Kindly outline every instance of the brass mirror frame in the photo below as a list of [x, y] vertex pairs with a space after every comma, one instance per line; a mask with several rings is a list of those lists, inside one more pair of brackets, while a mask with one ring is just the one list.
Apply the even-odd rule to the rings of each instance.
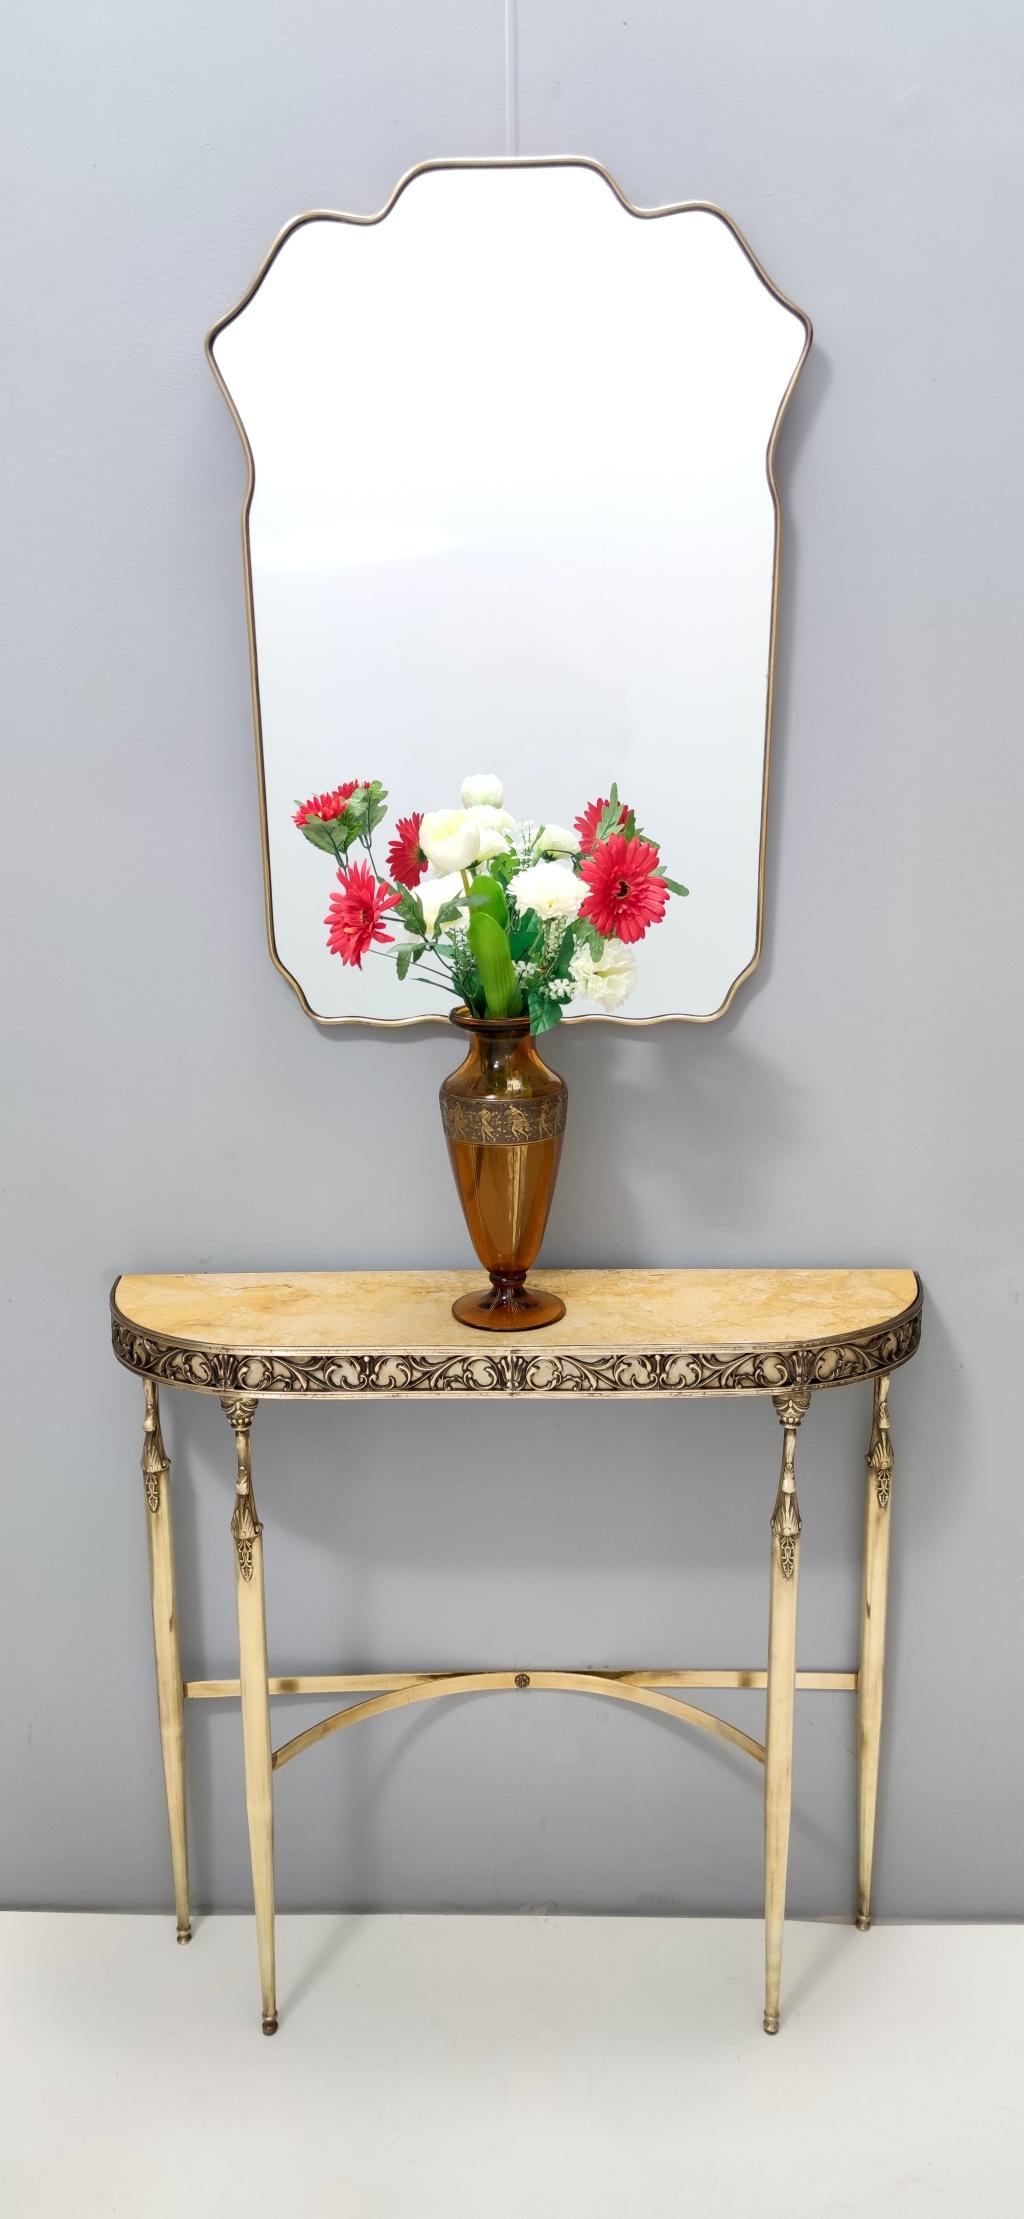
[[207, 333], [204, 351], [239, 434], [246, 457], [248, 478], [241, 519], [247, 623], [263, 861], [265, 922], [269, 952], [274, 966], [292, 989], [305, 1012], [318, 1026], [360, 1025], [390, 1029], [448, 1022], [446, 1013], [423, 1012], [400, 1018], [373, 1018], [360, 1014], [325, 1016], [312, 1008], [298, 981], [281, 960], [275, 941], [263, 737], [249, 524], [255, 485], [255, 460], [245, 428], [216, 361], [215, 342], [251, 302], [288, 238], [308, 223], [326, 221], [368, 227], [384, 221], [413, 179], [437, 171], [493, 169], [584, 168], [603, 178], [626, 212], [641, 221], [692, 213], [712, 214], [728, 229], [768, 293], [804, 326], [804, 346], [777, 410], [766, 448], [766, 476], [775, 511], [758, 872], [756, 938], [752, 959], [733, 982], [717, 1011], [702, 1014], [668, 1013], [642, 1019], [596, 1012], [564, 1018], [565, 1023], [605, 1023], [633, 1029], [670, 1023], [709, 1024], [726, 1014], [738, 991], [759, 965], [763, 949], [765, 875], [782, 527], [781, 503], [774, 473], [774, 455], [780, 428], [813, 340], [811, 319], [771, 280], [738, 226], [724, 210], [709, 201], [687, 201], [648, 208], [634, 205], [605, 166], [589, 157], [565, 155], [450, 158], [433, 159], [416, 164], [401, 177], [384, 206], [371, 215], [316, 208], [297, 215], [277, 235], [244, 295]]

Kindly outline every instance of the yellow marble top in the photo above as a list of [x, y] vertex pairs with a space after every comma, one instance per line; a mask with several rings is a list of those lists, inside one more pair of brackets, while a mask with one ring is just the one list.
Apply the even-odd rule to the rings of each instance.
[[117, 1281], [112, 1299], [115, 1317], [142, 1333], [206, 1348], [246, 1351], [431, 1351], [484, 1353], [612, 1350], [774, 1348], [858, 1337], [895, 1321], [916, 1303], [920, 1287], [912, 1269], [549, 1270], [530, 1273], [530, 1284], [555, 1288], [566, 1302], [566, 1314], [559, 1322], [528, 1334], [489, 1334], [461, 1325], [451, 1315], [451, 1302], [485, 1278], [479, 1268], [461, 1271], [128, 1275]]

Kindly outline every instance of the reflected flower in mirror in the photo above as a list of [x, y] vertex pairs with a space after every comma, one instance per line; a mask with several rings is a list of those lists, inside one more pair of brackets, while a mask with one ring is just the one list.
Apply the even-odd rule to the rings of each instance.
[[[338, 887], [328, 902], [328, 947], [345, 963], [360, 969], [369, 952], [396, 963], [398, 977], [442, 986], [479, 1019], [529, 1018], [531, 1033], [540, 1034], [560, 1022], [565, 1004], [578, 996], [608, 1014], [623, 1005], [637, 980], [636, 946], [664, 918], [669, 900], [688, 891], [662, 869], [659, 843], [643, 832], [613, 783], [609, 796], [587, 804], [570, 829], [548, 822], [519, 821], [505, 809], [502, 780], [490, 772], [465, 778], [458, 806], [397, 817], [383, 875], [374, 857], [374, 834], [387, 818], [389, 793], [379, 780], [350, 780], [297, 806], [294, 823], [306, 839], [336, 862]], [[398, 943], [384, 922], [401, 924], [404, 936]]]

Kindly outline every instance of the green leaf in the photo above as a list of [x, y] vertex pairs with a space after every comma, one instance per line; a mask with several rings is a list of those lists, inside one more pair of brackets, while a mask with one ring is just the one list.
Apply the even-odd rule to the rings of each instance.
[[396, 960], [397, 975], [399, 980], [405, 980], [414, 958], [414, 950], [407, 946], [401, 948], [398, 952]]
[[480, 975], [487, 1015], [496, 1018], [519, 1014], [521, 999], [506, 936], [493, 917], [485, 912], [477, 912], [471, 916], [468, 931], [469, 943]]
[[461, 897], [445, 903], [438, 909], [435, 927], [435, 931], [441, 927], [452, 924], [462, 917], [465, 904]]
[[529, 960], [533, 949], [539, 945], [542, 939], [542, 932], [539, 920], [535, 911], [528, 908], [510, 927], [508, 936], [510, 952], [513, 961]]
[[475, 1015], [486, 1015], [486, 1005], [482, 983], [478, 970], [471, 965], [455, 973], [455, 985], [458, 995]]
[[520, 860], [515, 854], [503, 852], [487, 860], [487, 875], [497, 880], [504, 888], [521, 868]]
[[308, 816], [299, 828], [305, 838], [319, 850], [336, 856], [338, 848], [337, 840], [323, 820], [314, 816]]
[[622, 813], [622, 806], [618, 793], [617, 785], [613, 783], [610, 790], [610, 796], [598, 822], [595, 838], [595, 845], [604, 841], [612, 833], [620, 829], [619, 820]]
[[394, 913], [397, 918], [411, 934], [423, 938], [427, 938], [424, 914], [420, 897], [412, 889], [397, 887], [400, 898]]
[[509, 922], [509, 910], [503, 889], [497, 880], [488, 873], [478, 872], [472, 881], [470, 894], [468, 899], [470, 911], [490, 914], [503, 932], [507, 929]]
[[662, 871], [657, 874], [661, 876], [670, 893], [680, 896], [687, 897], [690, 890], [683, 885], [666, 876]]
[[578, 916], [575, 922], [574, 929], [577, 940], [587, 946], [596, 962], [600, 960], [604, 953], [605, 941], [589, 919]]
[[561, 1002], [545, 993], [542, 987], [528, 990], [527, 998], [532, 1034], [537, 1035], [551, 1029], [561, 1021], [562, 1013]]

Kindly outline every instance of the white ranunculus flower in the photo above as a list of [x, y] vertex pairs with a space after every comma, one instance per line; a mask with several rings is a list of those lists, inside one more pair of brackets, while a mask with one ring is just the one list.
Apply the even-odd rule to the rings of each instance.
[[501, 810], [504, 800], [502, 781], [494, 774], [474, 774], [463, 780], [460, 797], [464, 809], [469, 810], [481, 806], [488, 806]]
[[480, 838], [478, 861], [485, 862], [497, 855], [507, 853], [509, 848], [509, 834], [515, 829], [515, 820], [508, 812], [497, 806], [486, 804], [475, 804], [467, 809], [467, 813], [478, 826]]
[[439, 910], [449, 902], [464, 896], [463, 882], [460, 873], [456, 871], [445, 876], [431, 877], [421, 881], [416, 891], [421, 902], [428, 936], [433, 936]]
[[572, 960], [571, 975], [576, 992], [585, 999], [608, 1011], [618, 1009], [632, 992], [636, 982], [637, 968], [635, 957], [630, 949], [617, 940], [607, 940], [601, 957], [596, 959], [586, 942], [579, 943]]
[[466, 809], [433, 811], [424, 815], [420, 826], [419, 844], [433, 870], [441, 874], [465, 869], [478, 859], [480, 851], [480, 828]]
[[588, 890], [571, 870], [554, 861], [540, 860], [519, 873], [510, 881], [507, 891], [515, 901], [520, 913], [531, 908], [542, 921], [575, 918]]
[[546, 824], [536, 837], [533, 844], [536, 853], [541, 856], [573, 855], [580, 851], [580, 840], [575, 831], [555, 824]]

